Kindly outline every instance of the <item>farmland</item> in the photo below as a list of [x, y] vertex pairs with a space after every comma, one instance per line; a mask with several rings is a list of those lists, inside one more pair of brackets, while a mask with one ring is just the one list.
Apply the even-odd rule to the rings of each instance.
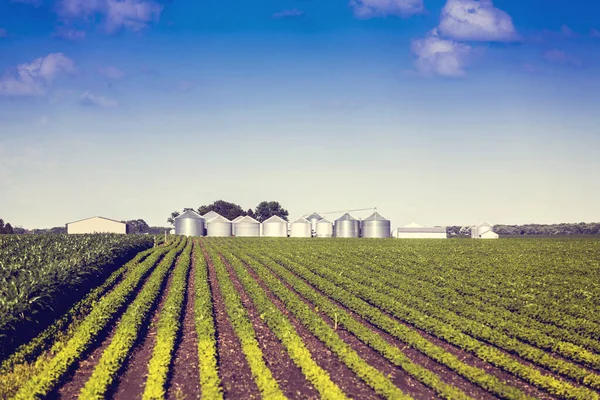
[[298, 239], [234, 238], [177, 238], [142, 252], [111, 273], [45, 331], [5, 359], [0, 366], [0, 395], [5, 398], [115, 398], [120, 399], [201, 398], [281, 398], [506, 399], [600, 399], [600, 242], [596, 239], [510, 239], [494, 241], [456, 240]]

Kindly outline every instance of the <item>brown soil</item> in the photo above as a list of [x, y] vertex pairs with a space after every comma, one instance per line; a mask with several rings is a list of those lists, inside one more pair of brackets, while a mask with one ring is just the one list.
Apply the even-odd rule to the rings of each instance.
[[252, 374], [241, 347], [240, 341], [235, 333], [227, 315], [223, 298], [220, 291], [216, 275], [212, 262], [205, 251], [203, 251], [208, 263], [208, 272], [211, 291], [213, 295], [213, 304], [215, 315], [217, 346], [219, 375], [223, 386], [223, 393], [225, 398], [240, 399], [260, 399], [260, 393], [254, 380]]
[[259, 313], [248, 295], [239, 281], [235, 272], [229, 264], [223, 260], [225, 263], [235, 288], [240, 295], [243, 304], [248, 314], [254, 329], [266, 363], [285, 396], [289, 398], [302, 399], [319, 399], [319, 394], [312, 384], [307, 380], [302, 371], [291, 359], [283, 345], [270, 329], [259, 317]]
[[[120, 321], [122, 316], [129, 304], [127, 301], [117, 313], [112, 323], [108, 325], [104, 332], [100, 334], [97, 341], [84, 354], [81, 360], [72, 367], [69, 372], [62, 380], [63, 383], [50, 394], [48, 398], [60, 398], [69, 399], [76, 398], [83, 387], [92, 374], [94, 369], [102, 355], [104, 351], [109, 345]], [[142, 279], [142, 284], [138, 286], [138, 290], [134, 290], [131, 298], [134, 298], [137, 292], [146, 285], [146, 281], [148, 277], [161, 260], [159, 259], [153, 268], [150, 269]], [[116, 285], [104, 294], [105, 296], [112, 292]]]
[[[186, 398], [191, 399], [196, 399], [200, 397], [199, 367], [197, 337], [196, 335], [194, 310], [195, 300], [195, 260], [192, 256], [192, 262], [188, 277], [188, 286], [187, 286], [182, 325], [182, 331], [179, 340], [176, 344], [176, 349], [173, 362], [171, 379], [168, 383], [167, 399], [180, 399]], [[194, 248], [198, 243], [194, 242]]]
[[[395, 321], [415, 331], [431, 343], [454, 355], [460, 360], [468, 365], [482, 369], [487, 373], [496, 377], [502, 381], [521, 390], [526, 394], [541, 399], [554, 399], [551, 395], [511, 374], [480, 359], [474, 355], [463, 350], [416, 327], [406, 322], [401, 320], [382, 309], [377, 308], [383, 313]], [[446, 367], [440, 364], [414, 349], [406, 347], [407, 345], [394, 337], [380, 330], [369, 322], [363, 319], [355, 313], [340, 303], [329, 297], [305, 279], [294, 272], [288, 269], [288, 271], [309, 285], [320, 294], [326, 297], [333, 303], [348, 312], [356, 319], [376, 332], [380, 333], [386, 339], [391, 343], [402, 349], [414, 361], [418, 361], [410, 356], [413, 354], [420, 354], [430, 360], [430, 365], [437, 364], [438, 368], [445, 369], [449, 373], [441, 373], [436, 370], [432, 369], [435, 372], [447, 383], [455, 385], [464, 390], [463, 383], [458, 384], [461, 380], [466, 382], [466, 380]], [[526, 365], [532, 365], [532, 364], [506, 353], [516, 360]], [[549, 372], [538, 368], [542, 373], [549, 374]], [[483, 390], [478, 387], [474, 389], [480, 392]], [[423, 365], [429, 369], [429, 365], [421, 364]], [[452, 375], [456, 376], [447, 381]], [[408, 348], [412, 352], [406, 352]], [[474, 398], [481, 398], [479, 395]], [[473, 383], [470, 387], [474, 387]]]
[[152, 356], [154, 347], [156, 342], [156, 325], [170, 289], [173, 276], [172, 272], [173, 266], [166, 282], [163, 286], [158, 302], [151, 311], [151, 318], [144, 326], [140, 332], [136, 344], [130, 353], [127, 360], [122, 368], [122, 372], [119, 377], [111, 394], [113, 398], [126, 400], [141, 399], [143, 393], [148, 372], [148, 364]]
[[256, 274], [250, 267], [248, 270], [255, 280], [265, 291], [269, 298], [290, 321], [301, 338], [317, 364], [322, 368], [329, 373], [331, 380], [336, 384], [350, 397], [360, 399], [376, 399], [380, 398], [374, 390], [368, 386], [331, 351], [317, 338], [308, 331], [295, 316], [288, 311], [283, 303], [272, 293], [268, 287]]

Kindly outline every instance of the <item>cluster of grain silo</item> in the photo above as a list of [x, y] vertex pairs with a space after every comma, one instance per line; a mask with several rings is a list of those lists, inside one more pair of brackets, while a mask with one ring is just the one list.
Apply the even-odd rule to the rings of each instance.
[[261, 225], [260, 222], [249, 216], [244, 216], [234, 221], [235, 231], [235, 237], [260, 237], [260, 229]]
[[499, 235], [493, 231], [493, 225], [486, 221], [475, 226], [471, 228], [471, 238], [478, 239], [498, 239]]
[[222, 216], [217, 214], [214, 218], [206, 222], [206, 235], [212, 237], [227, 237], [232, 236], [232, 232], [233, 226], [232, 222], [226, 218]]
[[316, 237], [320, 238], [324, 238], [333, 237], [333, 223], [329, 221], [326, 219], [320, 219], [316, 224]]
[[312, 224], [305, 218], [301, 217], [290, 224], [290, 237], [297, 237], [310, 238], [312, 235]]
[[378, 213], [376, 212], [361, 221], [361, 237], [366, 238], [389, 238], [391, 233], [391, 221], [383, 217]]
[[334, 225], [334, 233], [335, 237], [350, 238], [360, 238], [360, 221], [348, 213], [346, 213], [339, 218], [335, 220]]

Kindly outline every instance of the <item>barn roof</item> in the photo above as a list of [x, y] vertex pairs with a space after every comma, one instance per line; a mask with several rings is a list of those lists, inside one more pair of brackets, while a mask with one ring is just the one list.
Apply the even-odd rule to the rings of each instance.
[[126, 223], [122, 221], [118, 221], [113, 219], [108, 218], [99, 216], [93, 216], [95, 217], [90, 217], [75, 221], [67, 223], [66, 225], [67, 225], [84, 221], [96, 218], [98, 218], [106, 220], [113, 222], [124, 224], [126, 224]]

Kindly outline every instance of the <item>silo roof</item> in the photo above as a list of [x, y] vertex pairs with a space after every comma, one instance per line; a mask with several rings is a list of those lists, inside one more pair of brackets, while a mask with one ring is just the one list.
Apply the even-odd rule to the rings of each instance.
[[221, 215], [214, 211], [210, 211], [203, 215], [203, 216], [207, 221], [212, 219], [217, 216], [221, 216]]
[[323, 217], [317, 213], [316, 212], [307, 217], [304, 218], [307, 220], [313, 219], [317, 219], [319, 220], [323, 219]]
[[217, 214], [217, 215], [209, 220], [207, 220], [207, 223], [220, 222], [231, 222], [226, 218], [222, 216]]
[[260, 222], [253, 218], [249, 216], [243, 216], [243, 217], [234, 221], [237, 224], [260, 224]]
[[292, 224], [298, 223], [309, 224], [311, 223], [306, 219], [307, 218], [301, 217], [292, 222]]
[[353, 216], [348, 213], [346, 213], [336, 220], [339, 221], [348, 220], [353, 221], [357, 221], [357, 219], [353, 217]]
[[174, 219], [184, 219], [182, 218], [189, 219], [203, 219], [203, 217], [196, 212], [192, 210], [187, 210], [187, 211], [181, 214]]
[[317, 224], [324, 223], [332, 224], [332, 222], [324, 218], [320, 220], [317, 223]]
[[387, 221], [389, 220], [376, 212], [373, 213], [373, 214], [363, 220], [364, 221]]
[[287, 223], [287, 221], [276, 215], [274, 215], [262, 222], [265, 223]]

